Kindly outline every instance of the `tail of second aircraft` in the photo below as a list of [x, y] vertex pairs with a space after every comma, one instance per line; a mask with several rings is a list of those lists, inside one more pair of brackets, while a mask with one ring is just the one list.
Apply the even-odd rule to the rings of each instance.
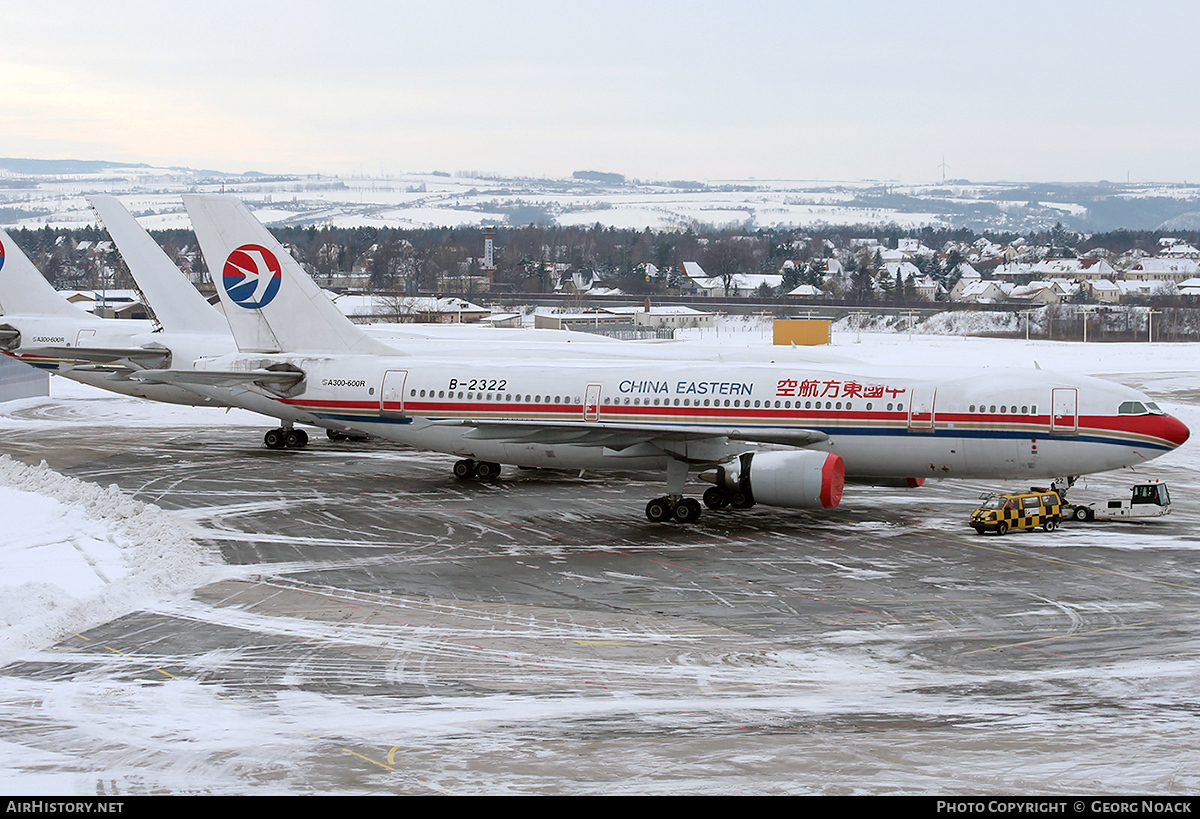
[[202, 333], [221, 335], [228, 333], [227, 321], [199, 293], [153, 239], [114, 196], [93, 194], [88, 200], [101, 218], [127, 264], [138, 285], [164, 330], [174, 333]]
[[370, 337], [345, 317], [317, 286], [297, 262], [237, 198], [221, 195], [185, 195], [183, 199], [238, 347], [245, 352], [295, 352], [400, 355], [397, 351]]
[[64, 299], [50, 284], [6, 232], [0, 229], [0, 313], [8, 315], [59, 317], [68, 317], [76, 320], [89, 317], [87, 313]]

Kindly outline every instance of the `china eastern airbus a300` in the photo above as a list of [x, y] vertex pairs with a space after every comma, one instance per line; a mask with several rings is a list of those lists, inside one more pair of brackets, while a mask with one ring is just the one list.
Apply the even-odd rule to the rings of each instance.
[[1036, 479], [1085, 474], [1140, 464], [1182, 445], [1189, 430], [1136, 390], [1099, 380], [1035, 370], [855, 369], [784, 364], [749, 364], [573, 361], [547, 356], [544, 360], [495, 358], [471, 348], [458, 360], [399, 354], [348, 321], [239, 200], [221, 196], [183, 197], [241, 352], [197, 361], [193, 370], [149, 370], [134, 377], [165, 384], [240, 385], [331, 425], [342, 424], [422, 448], [457, 455], [456, 476], [494, 478], [503, 464], [580, 469], [658, 469], [666, 473], [667, 492], [646, 505], [649, 520], [693, 521], [702, 513], [700, 503], [683, 495], [689, 469], [714, 484], [703, 496], [710, 508], [763, 504], [796, 508], [833, 508], [840, 502], [844, 481], [918, 485], [926, 478]]

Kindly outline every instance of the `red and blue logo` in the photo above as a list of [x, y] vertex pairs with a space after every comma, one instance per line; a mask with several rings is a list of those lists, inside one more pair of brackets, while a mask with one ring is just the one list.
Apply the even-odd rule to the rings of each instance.
[[255, 244], [245, 244], [230, 253], [223, 268], [222, 283], [226, 292], [235, 303], [247, 309], [259, 309], [270, 303], [278, 293], [282, 279], [280, 262], [270, 250]]
[[0, 269], [2, 269], [5, 261], [5, 251], [4, 247], [3, 242], [0, 242]]

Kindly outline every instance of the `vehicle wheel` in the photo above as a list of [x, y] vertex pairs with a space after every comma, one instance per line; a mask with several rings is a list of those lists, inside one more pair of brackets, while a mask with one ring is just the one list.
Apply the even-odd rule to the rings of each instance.
[[704, 504], [711, 510], [719, 510], [724, 508], [729, 502], [728, 495], [720, 488], [715, 486], [709, 488], [704, 492], [703, 497]]
[[982, 535], [985, 533], [985, 529], [983, 527], [979, 526], [974, 526], [976, 527], [973, 527], [977, 533], [977, 534]]
[[501, 471], [501, 465], [493, 462], [480, 462], [476, 468], [476, 473], [479, 479], [484, 480], [495, 480], [499, 478]]
[[744, 492], [734, 490], [730, 495], [730, 505], [738, 509], [746, 509], [751, 507], [755, 504]]
[[702, 508], [699, 502], [693, 498], [685, 498], [676, 505], [674, 512], [674, 517], [677, 522], [682, 523], [692, 523], [699, 519], [702, 513]]
[[1009, 527], [1007, 523], [1002, 521], [997, 526], [996, 532], [1000, 537], [1008, 533]]
[[1049, 532], [1053, 532], [1057, 527], [1057, 522], [1053, 520], [1047, 520], [1043, 525], [1044, 531]]
[[645, 511], [647, 519], [653, 522], [662, 522], [671, 518], [674, 510], [669, 498], [664, 497], [651, 500], [647, 505]]
[[1090, 519], [1088, 507], [1079, 506], [1074, 508], [1073, 512], [1073, 516], [1076, 521], [1085, 521]]
[[268, 431], [264, 436], [264, 442], [267, 447], [271, 449], [280, 449], [285, 446], [284, 433], [284, 429], [273, 429]]
[[456, 478], [463, 479], [468, 479], [474, 477], [476, 473], [476, 465], [474, 461], [469, 459], [463, 459], [456, 462], [453, 468], [453, 473]]

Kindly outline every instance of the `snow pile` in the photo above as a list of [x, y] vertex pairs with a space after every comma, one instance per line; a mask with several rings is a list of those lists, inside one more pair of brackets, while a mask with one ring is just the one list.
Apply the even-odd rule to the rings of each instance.
[[938, 335], [955, 335], [970, 336], [1019, 333], [1024, 331], [1024, 316], [1014, 312], [970, 311], [953, 311], [935, 314], [917, 325], [921, 334]]
[[0, 664], [24, 650], [50, 645], [68, 634], [90, 628], [181, 590], [193, 588], [214, 578], [216, 562], [160, 507], [133, 500], [114, 485], [106, 488], [59, 474], [46, 466], [30, 467], [3, 454], [0, 459], [0, 579]]
[[[925, 335], [984, 336], [998, 334], [1015, 334], [1025, 332], [1024, 317], [1019, 313], [984, 311], [946, 311], [933, 314], [924, 320], [918, 319], [913, 321], [908, 314], [900, 313], [873, 315], [850, 315], [833, 323], [833, 330], [837, 332], [854, 333], [915, 333]], [[1040, 328], [1035, 318], [1034, 329]]]

